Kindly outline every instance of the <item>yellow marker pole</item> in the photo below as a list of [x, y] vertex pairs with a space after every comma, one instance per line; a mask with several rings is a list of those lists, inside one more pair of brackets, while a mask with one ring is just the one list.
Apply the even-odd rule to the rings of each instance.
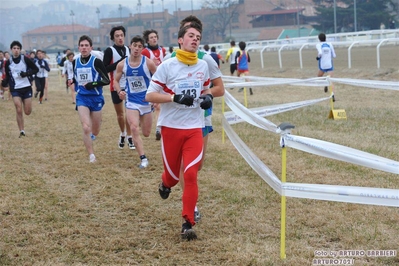
[[[327, 78], [327, 82], [328, 80], [329, 84], [328, 88], [330, 92], [330, 95], [333, 95], [332, 86], [332, 84], [330, 80], [330, 76], [328, 74]], [[335, 110], [334, 109], [334, 103], [332, 98], [331, 96], [330, 101], [331, 111]]]
[[[222, 114], [224, 117], [225, 109], [225, 99], [223, 95], [222, 100]], [[222, 127], [222, 143], [225, 143], [225, 132], [223, 126]]]
[[61, 74], [62, 70], [59, 66], [58, 68], [58, 72], [59, 80], [60, 85], [62, 85], [62, 72]]
[[[248, 106], [247, 97], [247, 91], [245, 86], [243, 91], [244, 95], [244, 105], [247, 109]], [[245, 77], [245, 74], [242, 74], [243, 77]]]
[[[280, 251], [280, 256], [281, 260], [286, 258], [285, 249], [285, 245], [286, 225], [286, 197], [282, 195], [281, 198], [281, 224]], [[282, 148], [282, 175], [281, 177], [282, 183], [286, 183], [286, 148], [284, 145]]]

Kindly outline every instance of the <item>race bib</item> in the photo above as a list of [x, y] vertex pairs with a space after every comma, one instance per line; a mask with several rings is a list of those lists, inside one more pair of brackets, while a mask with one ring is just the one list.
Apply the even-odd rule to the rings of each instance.
[[194, 102], [192, 106], [178, 105], [178, 107], [183, 109], [186, 108], [197, 108], [199, 104], [199, 98], [201, 91], [201, 81], [199, 80], [186, 80], [182, 81], [176, 82], [175, 93], [178, 94], [186, 94], [191, 96], [194, 98]]
[[78, 68], [77, 71], [77, 81], [79, 85], [83, 85], [90, 82], [94, 82], [93, 81], [92, 71], [91, 68]]
[[133, 93], [137, 93], [142, 92], [147, 90], [147, 87], [145, 82], [144, 77], [140, 76], [129, 76], [127, 78], [129, 86], [129, 92]]

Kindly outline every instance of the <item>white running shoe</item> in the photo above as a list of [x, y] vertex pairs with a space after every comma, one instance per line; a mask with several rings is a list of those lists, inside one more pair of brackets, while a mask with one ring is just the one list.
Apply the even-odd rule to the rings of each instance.
[[149, 162], [147, 158], [143, 158], [145, 159], [142, 159], [140, 165], [139, 163], [139, 168], [142, 168], [140, 169], [145, 168], [149, 165]]
[[94, 154], [90, 154], [89, 159], [90, 163], [92, 163], [96, 162], [96, 158]]

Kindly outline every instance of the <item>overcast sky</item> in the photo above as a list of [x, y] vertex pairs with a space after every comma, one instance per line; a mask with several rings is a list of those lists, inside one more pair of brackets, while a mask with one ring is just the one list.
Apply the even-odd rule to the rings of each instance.
[[[32, 5], [36, 5], [48, 2], [48, 0], [0, 0], [0, 8], [26, 7]], [[76, 2], [80, 2], [89, 5], [98, 6], [104, 4], [113, 4], [117, 5], [119, 4], [131, 7], [138, 4], [138, 0], [75, 0]], [[173, 3], [173, 8], [177, 2], [178, 9], [184, 3], [184, 5], [193, 3], [193, 9], [199, 9], [203, 0], [164, 0], [164, 6], [168, 3]], [[151, 5], [151, 0], [141, 0], [142, 7], [143, 6]], [[159, 0], [154, 0], [154, 5], [161, 5], [163, 1]], [[173, 9], [169, 11], [174, 11]]]

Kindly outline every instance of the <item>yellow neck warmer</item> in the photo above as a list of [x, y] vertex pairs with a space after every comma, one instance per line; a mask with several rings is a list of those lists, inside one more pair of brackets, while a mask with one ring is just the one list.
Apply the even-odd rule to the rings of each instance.
[[193, 65], [197, 63], [198, 62], [198, 58], [197, 53], [195, 53], [184, 51], [180, 49], [177, 49], [176, 54], [176, 58], [181, 62], [188, 65]]

